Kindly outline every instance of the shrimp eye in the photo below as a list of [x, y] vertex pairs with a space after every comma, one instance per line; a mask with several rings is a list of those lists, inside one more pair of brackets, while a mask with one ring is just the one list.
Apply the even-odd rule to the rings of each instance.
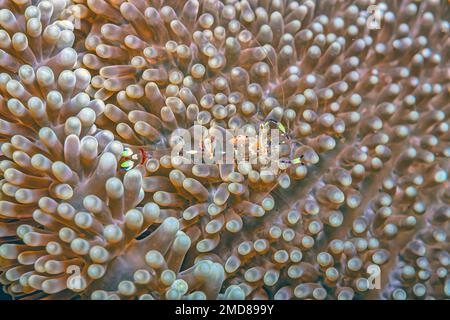
[[278, 123], [278, 127], [279, 129], [282, 133], [286, 133], [285, 127], [280, 123]]
[[134, 162], [130, 160], [129, 160], [122, 162], [120, 166], [122, 170], [127, 171], [133, 168], [134, 164]]
[[133, 151], [129, 148], [126, 147], [126, 149], [125, 147], [122, 153], [122, 157], [128, 157], [132, 155], [133, 153]]

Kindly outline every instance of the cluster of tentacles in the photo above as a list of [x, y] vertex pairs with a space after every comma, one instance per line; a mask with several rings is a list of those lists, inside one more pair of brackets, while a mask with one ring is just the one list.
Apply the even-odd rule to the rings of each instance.
[[[450, 6], [447, 1], [297, 0], [127, 0], [0, 0], [0, 281], [6, 293], [17, 299], [262, 299], [438, 299], [450, 297], [449, 250], [450, 188], [448, 174], [450, 167]], [[176, 135], [226, 129], [253, 134], [267, 121], [282, 126], [291, 139], [289, 157], [296, 160], [272, 170], [260, 163], [187, 163], [182, 156], [166, 153], [149, 159], [125, 172], [120, 169], [124, 148], [173, 149]], [[381, 28], [369, 28], [368, 21], [373, 18], [367, 8], [376, 3]], [[377, 288], [369, 281], [373, 267], [380, 271]]]

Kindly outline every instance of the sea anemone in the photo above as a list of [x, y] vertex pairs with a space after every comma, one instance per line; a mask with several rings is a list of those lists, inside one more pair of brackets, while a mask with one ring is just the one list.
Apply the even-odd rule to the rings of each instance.
[[[448, 241], [450, 210], [449, 162], [450, 66], [450, 7], [446, 1], [342, 1], [190, 0], [186, 1], [46, 0], [37, 3], [0, 0], [0, 171], [0, 281], [6, 293], [20, 299], [258, 299], [441, 299], [450, 297]], [[226, 141], [240, 141], [227, 135], [237, 132], [246, 139], [271, 125], [281, 132], [282, 140], [276, 152], [283, 159], [268, 167], [264, 157], [229, 162], [207, 161], [202, 148], [200, 163], [174, 151], [181, 136], [194, 136], [202, 141], [220, 131]], [[122, 167], [122, 161], [135, 151], [141, 154], [142, 163]], [[236, 147], [246, 147], [248, 143], [236, 143]]]

